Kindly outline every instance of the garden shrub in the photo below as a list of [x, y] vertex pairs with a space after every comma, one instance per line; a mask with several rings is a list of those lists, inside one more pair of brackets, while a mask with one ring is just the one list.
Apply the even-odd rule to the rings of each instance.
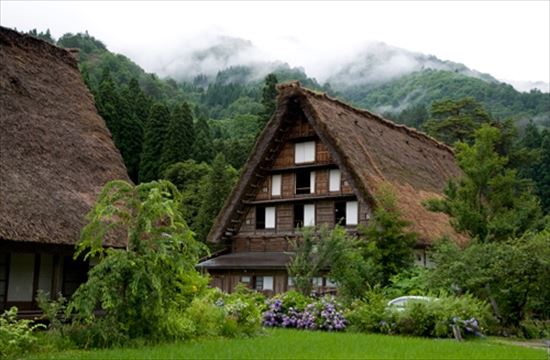
[[387, 301], [379, 294], [370, 292], [364, 300], [355, 304], [347, 315], [352, 329], [359, 331], [431, 337], [453, 337], [452, 327], [456, 326], [460, 331], [463, 337], [478, 335], [487, 330], [492, 320], [489, 305], [482, 301], [477, 299], [470, 295], [465, 295], [460, 297], [448, 296], [441, 296], [429, 301], [410, 301], [401, 309], [386, 307]]
[[261, 329], [261, 314], [256, 302], [256, 295], [252, 292], [238, 288], [234, 293], [230, 294], [223, 293], [217, 289], [210, 289], [201, 297], [195, 298], [191, 304], [186, 310], [181, 321], [189, 330], [188, 337], [213, 337], [222, 336], [229, 337], [252, 336], [258, 333]]
[[27, 352], [31, 351], [37, 346], [37, 338], [33, 331], [46, 327], [42, 324], [36, 324], [30, 320], [17, 319], [17, 314], [18, 310], [15, 306], [4, 312], [0, 317], [0, 358], [6, 358], [23, 355]]
[[263, 315], [263, 325], [267, 327], [279, 327], [305, 329], [314, 330], [341, 331], [345, 329], [347, 322], [343, 314], [343, 310], [341, 304], [335, 301], [334, 297], [328, 296], [317, 300], [309, 299], [310, 301], [304, 306], [303, 298], [301, 298], [295, 293], [289, 293], [288, 297], [284, 295], [270, 299], [267, 303], [269, 308]]

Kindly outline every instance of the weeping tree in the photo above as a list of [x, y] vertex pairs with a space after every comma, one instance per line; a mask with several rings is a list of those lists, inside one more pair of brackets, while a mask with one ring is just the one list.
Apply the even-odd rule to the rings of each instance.
[[[182, 217], [179, 207], [181, 203], [180, 194], [176, 187], [168, 181], [145, 183], [135, 186], [123, 181], [112, 181], [104, 187], [95, 206], [87, 216], [88, 223], [83, 229], [77, 247], [75, 257], [82, 256], [86, 259], [98, 259], [99, 263], [90, 270], [87, 282], [80, 286], [73, 296], [67, 310], [90, 328], [106, 322], [109, 330], [99, 342], [107, 344], [119, 335], [125, 338], [146, 337], [150, 339], [167, 338], [168, 329], [174, 329], [174, 314], [183, 311], [198, 292], [206, 286], [207, 281], [194, 268], [200, 256], [205, 253], [205, 247], [195, 239]], [[117, 235], [125, 237], [126, 249], [105, 248], [103, 244]], [[98, 319], [94, 311], [101, 308], [106, 314]]]

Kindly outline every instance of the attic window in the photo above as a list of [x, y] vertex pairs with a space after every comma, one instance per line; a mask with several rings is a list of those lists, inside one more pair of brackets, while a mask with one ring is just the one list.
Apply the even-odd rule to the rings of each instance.
[[315, 160], [315, 141], [309, 141], [307, 142], [295, 143], [295, 164], [314, 162]]
[[341, 178], [341, 174], [339, 169], [331, 169], [329, 172], [329, 191], [333, 192], [338, 191], [340, 191]]

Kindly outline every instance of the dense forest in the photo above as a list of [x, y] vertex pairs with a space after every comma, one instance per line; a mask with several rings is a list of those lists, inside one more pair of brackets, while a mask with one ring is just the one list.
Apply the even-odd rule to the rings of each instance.
[[250, 151], [258, 134], [272, 114], [275, 106], [276, 83], [290, 80], [298, 80], [305, 86], [328, 94], [358, 106], [374, 110], [393, 120], [419, 129], [451, 145], [458, 141], [472, 143], [475, 130], [487, 123], [501, 129], [503, 135], [498, 150], [508, 161], [507, 166], [533, 187], [546, 214], [550, 209], [550, 94], [534, 90], [528, 93], [518, 92], [510, 85], [493, 80], [470, 76], [458, 71], [424, 69], [375, 85], [337, 85], [334, 90], [330, 83], [320, 84], [301, 69], [280, 64], [267, 76], [259, 79], [254, 75], [255, 69], [249, 66], [235, 66], [219, 70], [216, 76], [199, 75], [190, 80], [177, 81], [147, 73], [127, 57], [110, 52], [102, 42], [87, 33], [65, 34], [56, 41], [50, 33], [33, 30], [30, 34], [62, 47], [79, 49], [79, 64], [84, 80], [94, 95], [98, 111], [105, 120], [122, 155], [130, 176], [135, 183], [164, 178], [173, 182], [183, 193], [187, 220], [200, 239], [204, 239], [215, 216], [221, 207]]

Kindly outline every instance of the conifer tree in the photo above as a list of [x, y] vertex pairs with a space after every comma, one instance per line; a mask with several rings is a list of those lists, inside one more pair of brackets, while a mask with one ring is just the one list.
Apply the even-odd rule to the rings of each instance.
[[200, 116], [195, 126], [195, 137], [194, 141], [193, 146], [192, 158], [198, 162], [203, 162], [210, 163], [213, 157], [213, 143], [211, 131], [206, 118]]
[[472, 146], [465, 143], [456, 143], [458, 164], [464, 173], [463, 177], [456, 182], [450, 182], [445, 190], [445, 198], [441, 200], [431, 200], [426, 204], [432, 210], [446, 213], [452, 217], [451, 223], [458, 231], [467, 233], [470, 237], [475, 238], [483, 242], [496, 241], [503, 241], [511, 237], [519, 237], [532, 227], [537, 226], [541, 216], [541, 212], [539, 200], [532, 192], [532, 182], [528, 179], [522, 179], [517, 174], [517, 170], [508, 168], [508, 158], [497, 153], [496, 146], [500, 140], [502, 135], [499, 129], [486, 124], [475, 132], [475, 141]]
[[95, 95], [97, 110], [104, 120], [110, 132], [116, 145], [116, 143], [120, 133], [118, 120], [120, 117], [119, 111], [120, 107], [120, 99], [117, 93], [115, 85], [110, 72], [108, 68], [104, 68], [103, 71], [99, 86]]
[[188, 104], [184, 102], [176, 107], [172, 113], [170, 119], [170, 123], [168, 129], [167, 139], [163, 151], [162, 162], [164, 167], [166, 167], [177, 162], [182, 162], [190, 158], [192, 150], [194, 136], [193, 119], [191, 110]]
[[277, 91], [276, 87], [278, 80], [275, 74], [271, 73], [264, 79], [264, 86], [262, 90], [262, 100], [263, 110], [260, 117], [260, 129], [264, 127], [274, 113], [276, 108], [276, 101]]
[[196, 224], [197, 240], [205, 241], [215, 218], [221, 209], [237, 178], [237, 171], [232, 167], [227, 165], [224, 155], [219, 153], [212, 162], [212, 169], [207, 179], [203, 184], [203, 191], [204, 197], [198, 214]]
[[161, 167], [161, 159], [163, 151], [163, 147], [166, 140], [170, 116], [170, 113], [166, 105], [162, 103], [157, 103], [152, 108], [149, 118], [146, 123], [144, 130], [143, 147], [139, 172], [139, 182], [146, 182], [154, 180], [160, 177]]

